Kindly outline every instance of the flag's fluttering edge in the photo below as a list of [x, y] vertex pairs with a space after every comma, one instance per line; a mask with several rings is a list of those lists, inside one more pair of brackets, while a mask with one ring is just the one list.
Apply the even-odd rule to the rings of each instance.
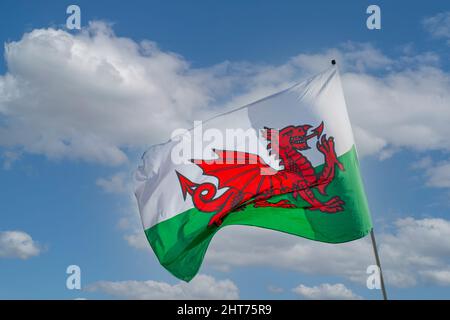
[[[335, 66], [326, 71], [283, 91], [236, 110], [209, 120], [200, 125], [202, 132], [215, 132], [216, 138], [205, 143], [205, 134], [196, 134], [198, 126], [175, 137], [166, 143], [152, 147], [143, 155], [143, 163], [136, 172], [136, 196], [146, 236], [161, 264], [175, 276], [186, 281], [192, 279], [198, 272], [210, 241], [216, 232], [227, 225], [249, 225], [276, 230], [318, 241], [332, 243], [341, 243], [364, 237], [372, 229], [371, 220], [360, 174], [355, 146], [338, 72]], [[189, 152], [196, 143], [202, 146], [201, 152]], [[237, 139], [225, 139], [230, 131], [237, 133]], [[176, 156], [184, 156], [186, 161], [175, 161]], [[187, 144], [191, 147], [182, 149]]]

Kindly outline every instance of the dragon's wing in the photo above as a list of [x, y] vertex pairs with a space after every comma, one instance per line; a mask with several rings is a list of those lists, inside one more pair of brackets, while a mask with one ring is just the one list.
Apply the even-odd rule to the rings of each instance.
[[202, 169], [204, 174], [216, 177], [219, 181], [218, 188], [230, 187], [238, 189], [245, 194], [247, 199], [269, 191], [275, 194], [281, 193], [280, 190], [286, 188], [286, 179], [285, 175], [274, 169], [267, 164], [257, 155], [243, 152], [220, 150], [213, 150], [219, 157], [212, 160], [191, 160]]

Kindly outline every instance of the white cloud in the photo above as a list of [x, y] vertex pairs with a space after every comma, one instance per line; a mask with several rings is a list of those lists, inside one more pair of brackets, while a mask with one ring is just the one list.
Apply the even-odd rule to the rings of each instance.
[[421, 272], [422, 277], [428, 282], [436, 285], [443, 286], [450, 286], [450, 269], [444, 269], [442, 270], [428, 270]]
[[0, 78], [0, 113], [7, 119], [6, 124], [0, 131], [0, 145], [20, 145], [28, 152], [44, 154], [50, 157], [66, 157], [114, 164], [123, 163], [127, 159], [123, 148], [136, 146], [140, 147], [166, 139], [173, 128], [190, 125], [184, 121], [191, 116], [195, 108], [205, 107], [210, 99], [205, 74], [190, 69], [188, 63], [175, 54], [163, 52], [153, 43], [146, 41], [137, 43], [129, 39], [116, 37], [107, 25], [97, 22], [79, 34], [73, 35], [62, 30], [38, 29], [24, 35], [20, 41], [7, 43], [4, 51], [9, 73]]
[[129, 179], [125, 173], [121, 172], [119, 172], [107, 178], [99, 178], [96, 180], [96, 184], [104, 190], [105, 192], [110, 193], [114, 193], [118, 194], [130, 192], [131, 190], [127, 182]]
[[18, 152], [16, 152], [8, 150], [8, 151], [3, 152], [2, 156], [3, 160], [3, 169], [6, 170], [10, 170], [14, 162], [18, 161], [20, 158], [21, 154]]
[[439, 59], [436, 54], [427, 52], [416, 54], [408, 53], [393, 60], [372, 46], [363, 44], [348, 44], [339, 48], [313, 54], [300, 54], [286, 63], [285, 67], [290, 66], [309, 73], [314, 73], [324, 69], [332, 58], [336, 58], [341, 72], [343, 87], [358, 146], [360, 155], [376, 155], [382, 159], [388, 157], [401, 148], [406, 148], [414, 151], [433, 150], [439, 150], [450, 151], [450, 142], [447, 138], [450, 133], [450, 127], [446, 124], [450, 118], [450, 110], [447, 105], [450, 100], [450, 75], [438, 67]]
[[272, 285], [269, 285], [267, 288], [267, 290], [271, 293], [275, 294], [279, 294], [284, 292], [284, 289], [280, 287]]
[[41, 253], [41, 249], [39, 245], [34, 241], [30, 235], [22, 231], [2, 231], [0, 234], [0, 258], [14, 258], [27, 259], [31, 257], [39, 255]]
[[294, 236], [269, 230], [246, 226], [231, 226], [223, 229], [215, 235], [209, 247], [205, 257], [205, 263], [221, 271], [227, 271], [234, 267], [253, 266], [267, 266], [297, 271], [306, 274], [333, 275], [339, 275], [358, 282], [365, 283], [366, 269], [369, 264], [373, 264], [373, 258], [370, 243], [365, 239], [342, 244], [329, 244], [308, 240]]
[[417, 161], [413, 163], [412, 162], [411, 168], [420, 170], [428, 168], [431, 166], [432, 166], [433, 161], [431, 157], [430, 156], [426, 156]]
[[62, 30], [48, 29], [37, 29], [25, 34], [21, 40], [6, 44], [5, 55], [8, 69], [6, 74], [0, 77], [0, 115], [4, 120], [0, 130], [0, 145], [31, 153], [43, 154], [51, 158], [68, 158], [112, 164], [127, 162], [126, 152], [138, 153], [148, 145], [166, 140], [174, 128], [191, 127], [193, 119], [205, 119], [272, 93], [327, 67], [332, 58], [336, 58], [341, 71], [344, 89], [361, 156], [374, 154], [384, 159], [400, 148], [419, 150], [437, 149], [450, 151], [449, 120], [450, 80], [448, 73], [438, 69], [439, 59], [434, 53], [407, 53], [393, 59], [370, 45], [349, 43], [317, 53], [300, 54], [279, 65], [259, 65], [248, 63], [225, 62], [206, 68], [194, 68], [179, 55], [160, 50], [155, 43], [148, 41], [137, 43], [131, 39], [117, 37], [109, 26], [96, 21], [80, 33], [73, 35]]
[[387, 142], [385, 139], [375, 136], [368, 132], [358, 126], [354, 126], [353, 129], [355, 135], [356, 143], [358, 149], [358, 153], [363, 156], [366, 155], [377, 154], [381, 155], [383, 149], [387, 146]]
[[301, 284], [292, 290], [295, 293], [307, 299], [318, 300], [359, 300], [363, 298], [355, 294], [349, 289], [344, 285], [339, 283], [337, 284], [331, 284], [325, 283], [318, 286], [309, 287]]
[[104, 192], [120, 195], [122, 202], [122, 208], [121, 206], [122, 215], [117, 224], [118, 228], [124, 232], [124, 240], [132, 247], [139, 250], [147, 250], [151, 251], [151, 248], [146, 238], [144, 233], [136, 200], [133, 193], [132, 182], [132, 175], [124, 172], [118, 172], [106, 178], [97, 178], [96, 183]]
[[150, 250], [151, 248], [145, 236], [145, 234], [142, 228], [136, 228], [137, 230], [132, 231], [132, 232], [125, 235], [124, 237], [128, 244], [129, 245], [134, 248], [142, 250]]
[[450, 162], [445, 162], [434, 165], [434, 166], [427, 169], [427, 173], [428, 177], [427, 185], [432, 187], [445, 188], [450, 188]]
[[413, 169], [420, 170], [423, 174], [426, 180], [425, 184], [429, 187], [440, 188], [450, 188], [450, 162], [446, 161], [434, 162], [432, 158], [427, 156], [412, 164], [411, 168]]
[[97, 291], [120, 298], [127, 299], [239, 299], [239, 291], [236, 285], [231, 280], [219, 280], [207, 275], [198, 275], [190, 283], [180, 282], [174, 285], [163, 282], [151, 281], [120, 281], [116, 282], [106, 281], [102, 281], [92, 284], [87, 287], [87, 291]]
[[[450, 116], [450, 110], [447, 105], [450, 100], [450, 79], [449, 75], [433, 67], [420, 67], [415, 70], [406, 70], [390, 73], [380, 78], [363, 74], [343, 73], [344, 88], [351, 116], [357, 126], [363, 129], [366, 135], [371, 138], [359, 142], [358, 146], [378, 154], [381, 147], [406, 148], [413, 150], [428, 150], [432, 149], [450, 151], [450, 141], [446, 138], [450, 133], [450, 127], [446, 124]], [[365, 137], [357, 136], [357, 139]]]
[[371, 70], [387, 70], [395, 62], [390, 58], [386, 56], [379, 50], [369, 44], [348, 42], [344, 44], [339, 48], [331, 48], [321, 53], [309, 54], [300, 54], [292, 59], [292, 63], [298, 65], [303, 69], [308, 70], [309, 73], [315, 73], [328, 67], [331, 60], [335, 59], [340, 69], [349, 72], [354, 72], [358, 73], [367, 72]]
[[[316, 242], [273, 231], [244, 226], [232, 226], [224, 229], [215, 236], [207, 252], [205, 260], [207, 264], [219, 270], [226, 271], [234, 267], [251, 266], [268, 266], [296, 271], [307, 274], [339, 276], [365, 286], [367, 276], [366, 271], [368, 266], [374, 264], [374, 260], [372, 248], [368, 238], [358, 240], [343, 244], [328, 244]], [[410, 287], [422, 283], [427, 283], [430, 279], [429, 272], [442, 272], [450, 262], [450, 242], [444, 240], [450, 238], [450, 221], [443, 219], [423, 219], [405, 218], [396, 221], [393, 233], [377, 233], [377, 239], [387, 286], [404, 287]]]
[[423, 20], [423, 24], [425, 28], [433, 37], [437, 38], [450, 39], [450, 11], [442, 12], [430, 17], [428, 17]]
[[[127, 161], [126, 153], [165, 140], [175, 127], [190, 127], [192, 119], [204, 119], [215, 113], [242, 105], [286, 87], [294, 82], [327, 67], [332, 58], [337, 59], [360, 155], [376, 155], [382, 160], [400, 149], [450, 151], [449, 127], [450, 75], [439, 68], [439, 58], [434, 54], [405, 52], [403, 56], [391, 58], [370, 45], [349, 43], [317, 53], [300, 54], [280, 65], [261, 65], [226, 62], [206, 68], [198, 69], [192, 67], [180, 55], [160, 50], [155, 43], [147, 41], [137, 43], [131, 39], [117, 37], [108, 25], [96, 21], [80, 33], [73, 35], [62, 30], [38, 29], [24, 35], [21, 40], [6, 44], [5, 51], [8, 72], [0, 78], [0, 145], [23, 152], [43, 154], [51, 158], [68, 158], [112, 164], [119, 164]], [[307, 273], [340, 274], [355, 281], [364, 279], [366, 265], [373, 263], [369, 243], [365, 240], [339, 245], [326, 245], [245, 227], [245, 230], [231, 229], [218, 235], [229, 247], [214, 244], [219, 250], [211, 250], [207, 258], [222, 270], [238, 265], [266, 264], [279, 266]], [[423, 269], [419, 262], [429, 261], [431, 267], [440, 270], [443, 259], [424, 252], [413, 261], [407, 256], [408, 266], [392, 260], [387, 276], [398, 285], [412, 285], [421, 280], [417, 270]], [[130, 223], [120, 223], [132, 231], [124, 237], [134, 247], [147, 248], [135, 211], [131, 210]], [[121, 192], [126, 190], [127, 182], [122, 173], [106, 178], [99, 178], [96, 183], [107, 192]], [[390, 246], [388, 241], [398, 239], [395, 235], [380, 237], [382, 255], [402, 255], [399, 250]], [[430, 185], [447, 187], [446, 175], [430, 173]], [[240, 258], [228, 260], [232, 247]], [[447, 173], [445, 163], [436, 169]], [[240, 235], [233, 240], [225, 236], [236, 233]], [[437, 223], [441, 228], [448, 221], [442, 220]], [[410, 243], [406, 250], [415, 253]], [[266, 259], [272, 255], [277, 259]]]
[[390, 284], [399, 287], [407, 287], [412, 286], [418, 283], [425, 283], [429, 282], [430, 278], [426, 273], [437, 272], [446, 269], [450, 262], [450, 242], [446, 241], [450, 235], [450, 221], [438, 218], [417, 219], [411, 218], [397, 220], [396, 225], [396, 232], [392, 234], [383, 234], [381, 238], [380, 250]]

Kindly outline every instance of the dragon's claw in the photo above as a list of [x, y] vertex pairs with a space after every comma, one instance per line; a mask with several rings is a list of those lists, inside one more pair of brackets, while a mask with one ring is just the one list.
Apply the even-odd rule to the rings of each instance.
[[333, 213], [344, 210], [343, 209], [344, 201], [342, 201], [337, 195], [326, 202], [325, 203], [325, 210], [320, 209], [322, 211], [330, 213]]
[[339, 161], [335, 152], [335, 148], [334, 137], [329, 137], [328, 140], [326, 136], [325, 133], [317, 143], [317, 149], [325, 156], [325, 160], [330, 167], [336, 165], [338, 166], [339, 170], [344, 171], [344, 167], [342, 163]]
[[289, 202], [289, 200], [281, 200], [275, 203], [278, 207], [287, 208], [294, 208], [297, 206], [294, 204]]
[[208, 224], [209, 227], [215, 226], [219, 227], [223, 223], [222, 216], [218, 214], [215, 214], [210, 220]]
[[343, 205], [345, 204], [343, 200], [342, 200], [337, 196], [336, 196], [325, 202], [320, 205], [315, 206], [308, 208], [311, 210], [318, 210], [325, 213], [335, 213], [344, 210]]

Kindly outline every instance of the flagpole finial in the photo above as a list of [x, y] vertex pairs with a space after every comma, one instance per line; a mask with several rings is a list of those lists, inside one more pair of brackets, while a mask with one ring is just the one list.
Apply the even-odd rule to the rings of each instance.
[[334, 59], [332, 59], [331, 62], [332, 65], [336, 65], [336, 60]]

